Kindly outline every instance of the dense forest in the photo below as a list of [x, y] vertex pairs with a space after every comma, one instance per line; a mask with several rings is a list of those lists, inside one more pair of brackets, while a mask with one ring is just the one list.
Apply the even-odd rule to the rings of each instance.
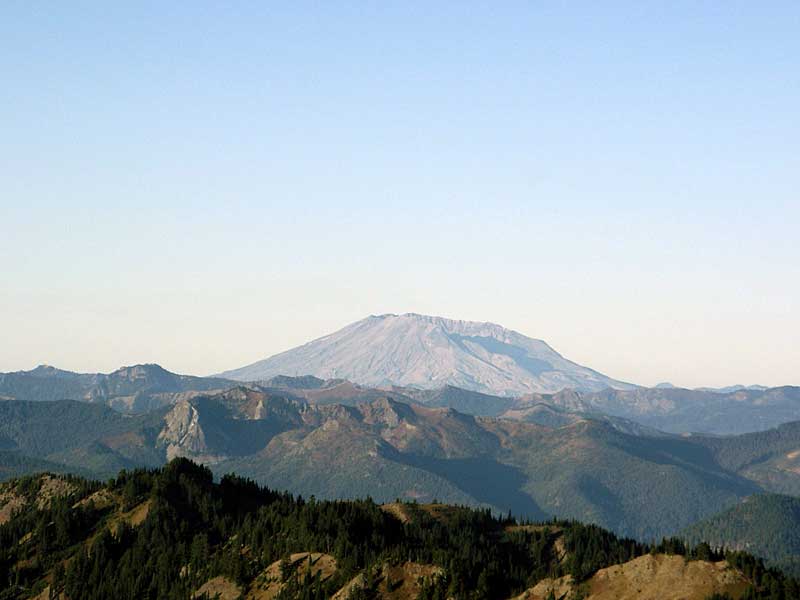
[[[77, 599], [191, 598], [194, 591], [214, 576], [223, 575], [244, 587], [275, 561], [281, 561], [282, 598], [327, 598], [360, 573], [366, 573], [367, 585], [353, 589], [350, 598], [372, 598], [368, 576], [382, 565], [409, 561], [439, 566], [444, 574], [424, 584], [418, 596], [426, 600], [450, 598], [477, 599], [510, 598], [546, 578], [569, 574], [581, 582], [599, 569], [650, 553], [678, 554], [690, 559], [721, 560], [724, 556], [753, 582], [745, 598], [787, 599], [800, 597], [798, 582], [742, 552], [719, 553], [702, 543], [692, 548], [673, 538], [652, 546], [620, 538], [596, 526], [556, 520], [536, 525], [518, 523], [509, 515], [501, 518], [487, 510], [440, 506], [438, 513], [416, 505], [404, 505], [407, 518], [401, 519], [369, 499], [354, 501], [318, 501], [273, 491], [236, 476], [225, 476], [216, 484], [210, 470], [185, 459], [176, 459], [161, 469], [124, 471], [105, 484], [74, 477], [59, 477], [67, 493], [42, 501], [44, 479], [30, 476], [5, 484], [19, 497], [20, 507], [0, 528], [0, 599], [29, 598], [50, 586], [50, 597]], [[332, 577], [292, 577], [291, 553], [313, 551], [333, 555], [339, 567]], [[562, 539], [565, 554], [558, 558], [552, 541], [556, 531]], [[136, 513], [143, 517], [135, 522], [118, 517]]]
[[795, 576], [800, 575], [800, 498], [774, 494], [762, 494], [753, 496], [719, 514], [695, 524], [685, 530], [681, 536], [692, 544], [704, 540], [714, 547], [723, 547], [746, 550], [766, 559], [768, 563]]

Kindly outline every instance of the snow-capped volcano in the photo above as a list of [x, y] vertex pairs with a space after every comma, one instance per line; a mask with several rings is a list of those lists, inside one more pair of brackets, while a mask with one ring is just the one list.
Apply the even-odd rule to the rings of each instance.
[[496, 324], [455, 320], [416, 314], [387, 314], [365, 318], [331, 334], [242, 368], [222, 373], [223, 377], [244, 381], [259, 381], [278, 375], [312, 375], [322, 378], [341, 378], [369, 386], [410, 386], [435, 389], [446, 384], [497, 395], [519, 395], [532, 392], [555, 392], [565, 388], [595, 392], [606, 388], [627, 389], [634, 387], [567, 360], [543, 341], [525, 336]]

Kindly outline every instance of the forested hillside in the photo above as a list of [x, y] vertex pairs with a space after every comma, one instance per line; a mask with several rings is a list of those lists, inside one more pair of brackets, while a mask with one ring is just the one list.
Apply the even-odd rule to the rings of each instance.
[[691, 596], [715, 592], [750, 598], [793, 598], [800, 592], [797, 582], [744, 553], [715, 554], [705, 544], [689, 549], [679, 540], [667, 540], [654, 547], [617, 537], [603, 529], [574, 522], [521, 523], [492, 515], [489, 511], [438, 505], [396, 504], [381, 506], [369, 501], [316, 501], [273, 491], [232, 475], [214, 483], [209, 469], [179, 458], [161, 469], [123, 472], [105, 485], [74, 477], [37, 476], [10, 481], [0, 491], [0, 598], [189, 598], [197, 593], [247, 598], [336, 598], [505, 599], [520, 594], [536, 599], [541, 590], [567, 586], [571, 598], [592, 596], [598, 570], [617, 564], [634, 565], [647, 555], [658, 564], [670, 564], [657, 557], [678, 554], [700, 569], [724, 575], [695, 581], [681, 568], [681, 583], [694, 590]]
[[789, 492], [798, 486], [799, 424], [787, 424], [776, 430], [734, 437], [674, 436], [632, 430], [619, 420], [571, 415], [563, 425], [558, 419], [551, 426], [467, 415], [453, 410], [405, 403], [386, 396], [352, 406], [313, 403], [280, 392], [239, 386], [219, 394], [193, 396], [144, 415], [126, 416], [104, 405], [73, 401], [49, 402], [0, 401], [0, 449], [0, 479], [38, 470], [65, 471], [106, 479], [122, 469], [160, 466], [178, 455], [209, 465], [218, 476], [232, 471], [264, 484], [307, 496], [329, 499], [372, 497], [383, 503], [397, 498], [467, 504], [536, 519], [554, 516], [596, 523], [619, 534], [648, 541], [676, 533], [758, 492]]
[[704, 540], [715, 547], [724, 547], [746, 551], [767, 559], [769, 563], [800, 576], [800, 498], [781, 495], [764, 494], [753, 496], [721, 513], [691, 526], [683, 533], [683, 537], [693, 543]]
[[691, 439], [709, 449], [714, 459], [722, 468], [739, 474], [759, 484], [763, 489], [781, 494], [800, 495], [800, 420], [764, 431], [734, 436], [711, 437], [707, 436], [693, 436]]
[[[105, 477], [111, 476], [123, 468], [138, 466], [158, 466], [164, 463], [163, 452], [156, 448], [156, 438], [163, 422], [164, 409], [137, 416], [126, 416], [106, 406], [67, 400], [55, 402], [0, 401], [0, 447], [9, 451], [0, 453], [0, 480], [16, 473], [37, 471], [42, 468]], [[43, 460], [54, 466], [37, 467]]]

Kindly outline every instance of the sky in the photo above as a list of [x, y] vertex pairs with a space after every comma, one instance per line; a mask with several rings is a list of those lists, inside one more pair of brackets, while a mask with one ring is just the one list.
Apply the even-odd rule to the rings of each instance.
[[415, 312], [468, 320], [491, 321], [546, 341], [565, 356], [618, 379], [649, 385], [800, 384], [800, 3], [794, 2], [238, 2], [36, 3], [10, 0], [0, 10], [0, 371], [26, 370], [43, 363], [83, 372], [110, 371], [124, 365], [154, 361], [173, 371], [202, 375], [235, 368], [324, 335], [370, 314]]

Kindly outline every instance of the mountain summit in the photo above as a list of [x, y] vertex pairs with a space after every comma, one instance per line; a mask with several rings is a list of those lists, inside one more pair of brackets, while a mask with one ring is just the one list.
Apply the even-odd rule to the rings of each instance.
[[342, 378], [368, 386], [409, 386], [423, 388], [436, 388], [448, 385], [499, 395], [519, 395], [534, 392], [556, 392], [565, 388], [587, 391], [597, 391], [608, 388], [627, 389], [634, 387], [567, 360], [541, 340], [530, 338], [496, 324], [455, 320], [409, 313], [401, 315], [389, 314], [368, 317], [331, 334], [242, 368], [225, 372], [220, 376], [241, 381], [259, 381], [279, 375], [312, 375], [325, 379]]

